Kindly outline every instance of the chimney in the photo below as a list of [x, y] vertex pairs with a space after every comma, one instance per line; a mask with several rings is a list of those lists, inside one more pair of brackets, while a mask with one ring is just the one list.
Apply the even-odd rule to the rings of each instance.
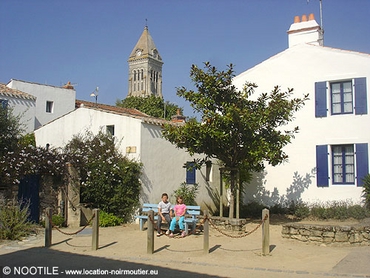
[[302, 15], [302, 17], [296, 16], [294, 18], [294, 23], [291, 25], [289, 30], [287, 31], [288, 35], [288, 41], [289, 47], [299, 44], [307, 43], [317, 45], [322, 45], [321, 28], [316, 21], [312, 12], [307, 19], [307, 15]]
[[186, 117], [182, 115], [181, 116], [180, 109], [177, 109], [177, 114], [171, 117], [171, 121], [173, 122], [182, 123], [180, 122], [185, 122]]
[[68, 89], [74, 89], [74, 88], [70, 81], [68, 81], [67, 84], [64, 85], [63, 88]]

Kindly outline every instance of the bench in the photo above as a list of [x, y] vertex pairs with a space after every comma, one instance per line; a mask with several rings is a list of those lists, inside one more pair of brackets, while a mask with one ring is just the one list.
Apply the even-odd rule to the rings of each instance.
[[[185, 216], [184, 225], [185, 230], [186, 234], [188, 234], [188, 230], [190, 225], [192, 228], [192, 233], [196, 232], [195, 231], [196, 224], [198, 221], [197, 215], [198, 217], [200, 214], [200, 206], [187, 206], [187, 211]], [[158, 221], [158, 204], [154, 204], [144, 203], [141, 210], [141, 215], [138, 215], [134, 217], [138, 219], [139, 219], [140, 229], [142, 232], [144, 229], [144, 225], [147, 220], [148, 222], [148, 215], [147, 213], [151, 210], [155, 211], [154, 212], [154, 221]], [[172, 204], [171, 209], [173, 209], [174, 205], [173, 206]]]

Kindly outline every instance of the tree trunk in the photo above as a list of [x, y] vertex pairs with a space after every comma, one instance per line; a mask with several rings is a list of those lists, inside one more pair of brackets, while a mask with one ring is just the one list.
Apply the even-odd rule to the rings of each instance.
[[235, 189], [236, 177], [235, 173], [237, 173], [233, 170], [231, 170], [230, 173], [230, 188], [231, 194], [230, 199], [229, 214], [229, 218], [234, 218], [234, 214], [235, 198]]

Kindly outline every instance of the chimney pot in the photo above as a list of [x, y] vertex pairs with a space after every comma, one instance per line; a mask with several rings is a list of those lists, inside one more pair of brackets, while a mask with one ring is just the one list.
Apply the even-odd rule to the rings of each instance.
[[312, 13], [310, 14], [309, 15], [309, 20], [315, 20], [314, 14]]
[[305, 22], [307, 21], [307, 15], [302, 15], [302, 20], [300, 21]]
[[294, 19], [294, 23], [299, 23], [300, 21], [300, 17], [299, 16], [295, 16]]

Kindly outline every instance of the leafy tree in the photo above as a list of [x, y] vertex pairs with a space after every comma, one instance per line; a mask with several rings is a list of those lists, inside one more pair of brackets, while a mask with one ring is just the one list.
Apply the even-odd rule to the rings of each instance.
[[117, 216], [128, 220], [134, 208], [138, 205], [141, 185], [139, 179], [141, 172], [141, 164], [130, 160], [119, 152], [111, 135], [100, 132], [95, 136], [89, 132], [82, 136], [76, 136], [66, 145], [64, 152], [69, 156], [68, 160], [78, 171], [81, 181], [81, 201], [90, 204], [91, 207], [98, 208], [109, 214], [112, 213]]
[[14, 116], [12, 109], [8, 107], [4, 107], [0, 106], [0, 155], [3, 155], [9, 151], [14, 151], [17, 147], [18, 142], [21, 137], [24, 130], [22, 125], [20, 121], [20, 116]]
[[173, 115], [176, 115], [178, 109], [182, 110], [178, 106], [167, 101], [165, 102], [162, 98], [152, 95], [148, 97], [139, 97], [131, 96], [124, 99], [116, 102], [116, 106], [127, 108], [134, 108], [142, 112], [154, 117], [160, 118], [164, 118], [170, 120]]
[[269, 93], [261, 93], [254, 101], [251, 97], [257, 85], [252, 83], [246, 83], [241, 92], [232, 84], [232, 80], [235, 75], [232, 64], [228, 66], [227, 71], [219, 71], [207, 62], [205, 66], [205, 70], [199, 69], [196, 65], [192, 65], [190, 75], [191, 79], [195, 85], [197, 91], [188, 90], [184, 87], [177, 88], [177, 94], [189, 101], [192, 107], [201, 117], [201, 122], [193, 117], [183, 125], [164, 125], [163, 135], [166, 139], [175, 144], [180, 148], [186, 148], [190, 154], [203, 153], [206, 157], [202, 160], [196, 161], [200, 164], [204, 162], [209, 158], [218, 158], [230, 174], [230, 182], [231, 196], [229, 212], [229, 217], [233, 219], [234, 211], [234, 199], [238, 169], [242, 167], [252, 171], [261, 171], [264, 167], [264, 160], [274, 166], [288, 159], [287, 154], [283, 151], [283, 147], [288, 144], [298, 131], [298, 126], [288, 131], [281, 128], [292, 121], [294, 113], [300, 109], [309, 96], [304, 94], [303, 98], [291, 98], [294, 89], [288, 89], [285, 93], [277, 86]]

